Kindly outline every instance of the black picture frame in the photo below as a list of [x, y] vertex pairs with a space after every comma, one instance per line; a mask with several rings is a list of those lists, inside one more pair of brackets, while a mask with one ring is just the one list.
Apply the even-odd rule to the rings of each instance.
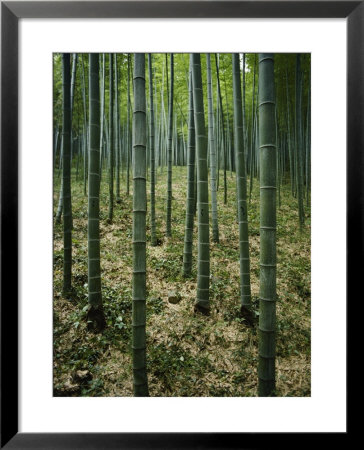
[[[74, 1], [70, 2], [28, 1], [1, 1], [1, 321], [1, 448], [12, 449], [70, 449], [179, 448], [256, 448], [272, 438], [272, 434], [240, 433], [110, 433], [18, 433], [18, 252], [18, 44], [18, 21], [22, 18], [206, 18], [347, 18], [347, 24], [347, 302], [358, 300], [359, 282], [363, 276], [363, 247], [364, 185], [363, 181], [364, 107], [364, 1], [143, 1]], [[297, 434], [277, 434], [283, 447], [297, 439]], [[336, 434], [335, 438], [337, 443], [348, 436], [348, 432]], [[301, 445], [310, 438], [308, 433], [300, 438]]]

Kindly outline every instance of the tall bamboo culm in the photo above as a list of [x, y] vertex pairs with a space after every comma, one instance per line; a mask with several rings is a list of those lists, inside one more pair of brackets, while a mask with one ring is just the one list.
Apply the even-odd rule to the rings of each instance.
[[188, 129], [188, 137], [187, 174], [187, 188], [186, 211], [185, 233], [184, 242], [183, 265], [183, 275], [187, 277], [191, 276], [192, 264], [193, 224], [194, 226], [195, 199], [195, 195], [194, 191], [195, 183], [195, 138], [194, 115], [193, 101], [192, 78], [192, 55], [190, 55], [189, 89], [189, 106]]
[[215, 62], [217, 81], [218, 92], [219, 104], [220, 108], [219, 109], [221, 117], [221, 122], [222, 142], [223, 150], [224, 172], [224, 204], [227, 204], [227, 187], [226, 168], [227, 170], [226, 163], [226, 141], [225, 137], [224, 118], [224, 113], [222, 103], [222, 99], [220, 83], [219, 71], [219, 67], [217, 55], [215, 53]]
[[130, 102], [130, 54], [128, 54], [127, 73], [127, 120], [126, 143], [126, 160], [127, 158], [126, 167], [127, 172], [126, 175], [127, 180], [126, 183], [126, 195], [129, 196], [130, 190]]
[[100, 94], [100, 156], [100, 175], [99, 179], [101, 184], [102, 176], [102, 166], [103, 150], [104, 128], [104, 120], [105, 98], [105, 55], [103, 52], [102, 59], [100, 54], [99, 59], [101, 63], [99, 68], [101, 73], [100, 75], [101, 79]]
[[243, 313], [250, 311], [251, 301], [250, 270], [249, 244], [248, 231], [247, 196], [247, 187], [246, 172], [244, 152], [244, 138], [243, 119], [240, 66], [239, 54], [232, 54], [233, 78], [234, 115], [234, 130], [235, 146], [236, 168], [237, 197], [238, 201], [239, 242], [240, 256], [240, 294], [242, 310]]
[[210, 265], [209, 238], [209, 210], [208, 187], [207, 150], [207, 141], [204, 116], [203, 91], [202, 84], [200, 53], [192, 53], [193, 98], [194, 106], [194, 118], [196, 131], [197, 169], [197, 181], [198, 185], [197, 194], [198, 249], [197, 293], [197, 297], [195, 309], [203, 313], [208, 313], [210, 309], [209, 292]]
[[259, 54], [259, 138], [260, 160], [260, 303], [259, 326], [259, 337], [258, 396], [271, 396], [275, 394], [275, 350], [276, 328], [276, 171], [276, 140], [274, 78], [274, 61], [273, 54]]
[[295, 87], [296, 91], [296, 109], [295, 132], [295, 165], [296, 173], [297, 193], [299, 217], [300, 230], [302, 230], [304, 223], [304, 206], [303, 197], [304, 193], [303, 182], [303, 166], [302, 155], [303, 151], [302, 134], [302, 80], [301, 59], [301, 55], [297, 53], [296, 60], [296, 83]]
[[62, 56], [63, 93], [63, 122], [62, 126], [63, 140], [63, 160], [62, 164], [63, 170], [63, 175], [62, 179], [63, 183], [63, 213], [64, 217], [63, 224], [64, 246], [63, 281], [63, 292], [65, 296], [69, 295], [71, 291], [72, 265], [72, 213], [71, 190], [71, 157], [70, 153], [71, 149], [71, 117], [70, 94], [70, 54], [64, 53]]
[[89, 122], [90, 126], [89, 139], [89, 158], [88, 162], [89, 166], [88, 175], [88, 300], [89, 304], [88, 317], [88, 322], [89, 328], [99, 331], [104, 329], [106, 324], [103, 311], [101, 287], [100, 250], [99, 218], [100, 162], [100, 100], [99, 77], [99, 55], [95, 53], [90, 53], [89, 58], [90, 65], [89, 70]]
[[[76, 72], [78, 56], [77, 54], [73, 54], [72, 63], [72, 72], [70, 90], [70, 133], [71, 133], [70, 140], [70, 157], [72, 162], [72, 126], [73, 106], [74, 92], [75, 84]], [[57, 211], [56, 216], [56, 223], [61, 223], [61, 219], [63, 208], [63, 178], [61, 181], [61, 186], [59, 195], [59, 199]]]
[[[174, 79], [174, 68], [173, 53], [171, 53], [170, 58], [170, 65], [171, 83], [169, 95], [168, 124], [168, 131], [167, 164], [167, 207], [166, 230], [166, 236], [169, 237], [172, 235], [171, 228], [172, 202], [172, 150], [173, 128], [173, 101]], [[168, 77], [167, 79], [167, 91], [168, 89]], [[168, 69], [167, 71], [167, 77], [168, 75]]]
[[85, 69], [84, 59], [84, 55], [81, 55], [82, 69], [82, 102], [83, 106], [84, 126], [84, 160], [83, 158], [84, 166], [83, 174], [84, 182], [84, 194], [86, 197], [87, 193], [88, 167], [88, 124], [87, 115], [86, 92]]
[[146, 253], [146, 108], [145, 77], [145, 54], [137, 52], [134, 56], [134, 74], [133, 78], [134, 86], [133, 136], [133, 255], [133, 290], [132, 313], [132, 338], [133, 360], [133, 380], [134, 396], [148, 396], [148, 384], [146, 368]]
[[218, 243], [219, 241], [218, 214], [217, 207], [217, 195], [216, 172], [216, 147], [215, 142], [213, 102], [212, 87], [211, 65], [211, 61], [210, 54], [206, 54], [207, 70], [207, 82], [208, 104], [208, 136], [210, 147], [210, 169], [211, 199], [212, 221], [213, 241]]
[[109, 177], [109, 199], [108, 216], [108, 220], [111, 224], [113, 217], [114, 188], [114, 131], [115, 133], [114, 127], [113, 112], [114, 108], [113, 95], [114, 88], [113, 83], [113, 56], [110, 52], [109, 57], [109, 159], [108, 163]]
[[119, 80], [118, 59], [118, 55], [114, 53], [114, 116], [114, 145], [116, 181], [116, 202], [119, 203], [121, 202], [120, 193], [120, 168], [121, 164], [119, 147], [120, 143], [119, 128], [119, 97], [118, 92]]
[[155, 203], [155, 142], [155, 130], [154, 113], [153, 90], [153, 79], [152, 58], [152, 54], [148, 54], [149, 83], [150, 112], [149, 116], [150, 120], [150, 169], [151, 177], [150, 181], [151, 197], [151, 245], [153, 246], [157, 245], [156, 230]]

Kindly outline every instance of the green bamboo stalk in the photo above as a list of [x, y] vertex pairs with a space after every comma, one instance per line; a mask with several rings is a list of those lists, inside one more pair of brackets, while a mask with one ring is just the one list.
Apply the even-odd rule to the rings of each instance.
[[[107, 167], [109, 156], [108, 157], [109, 142], [109, 128], [108, 121], [105, 110], [104, 113], [104, 126], [105, 142], [104, 155], [103, 160], [105, 160], [104, 163]], [[106, 170], [108, 176], [108, 169], [106, 166]], [[101, 172], [100, 175], [102, 175]]]
[[105, 55], [103, 52], [102, 57], [102, 61], [101, 66], [102, 64], [101, 79], [101, 90], [100, 95], [101, 101], [100, 99], [101, 104], [100, 113], [100, 182], [101, 184], [102, 174], [102, 170], [103, 152], [103, 148], [104, 126], [104, 121], [105, 99]]
[[76, 173], [76, 181], [78, 181], [79, 165], [80, 158], [81, 146], [81, 141], [80, 136], [78, 136], [77, 141], [77, 156]]
[[169, 90], [168, 73], [168, 55], [166, 52], [165, 56], [165, 60], [166, 74], [166, 83], [167, 99], [167, 103], [169, 104], [170, 99], [169, 94]]
[[90, 53], [89, 58], [90, 63], [89, 72], [89, 119], [90, 125], [89, 146], [90, 144], [89, 155], [88, 200], [88, 301], [89, 305], [88, 316], [88, 327], [98, 332], [102, 331], [106, 325], [103, 309], [101, 287], [100, 250], [99, 218], [100, 162], [100, 101], [99, 78], [99, 55], [96, 53]]
[[[219, 103], [217, 100], [216, 102], [215, 118], [216, 130], [217, 154], [217, 191], [219, 190], [220, 176], [220, 167], [221, 151], [220, 126], [220, 118], [219, 107]], [[218, 99], [218, 86], [216, 82], [216, 99]]]
[[72, 164], [74, 152], [73, 147], [74, 147], [73, 128], [73, 110], [74, 98], [76, 79], [76, 73], [78, 56], [77, 52], [72, 55], [72, 64], [71, 85], [70, 92], [71, 100], [70, 98], [71, 118], [71, 152], [70, 150], [71, 156], [71, 167], [72, 169]]
[[114, 131], [113, 108], [113, 98], [114, 94], [113, 92], [114, 88], [113, 83], [113, 58], [111, 52], [109, 55], [109, 159], [108, 163], [109, 177], [109, 195], [108, 218], [108, 222], [111, 223], [113, 218], [114, 187], [114, 137], [115, 129]]
[[155, 205], [155, 134], [154, 113], [153, 90], [153, 77], [152, 58], [152, 54], [148, 53], [149, 82], [150, 111], [149, 119], [150, 117], [150, 168], [151, 174], [150, 178], [151, 192], [151, 245], [153, 246], [157, 245], [156, 228]]
[[84, 124], [85, 147], [84, 158], [84, 195], [86, 196], [87, 195], [87, 191], [86, 186], [87, 188], [88, 166], [88, 123], [87, 118], [86, 95], [86, 88], [85, 75], [84, 58], [82, 54], [81, 56], [82, 68], [82, 96], [83, 102]]
[[[168, 123], [168, 134], [167, 157], [167, 203], [166, 232], [166, 236], [170, 238], [172, 234], [171, 229], [172, 201], [172, 150], [173, 128], [173, 101], [174, 79], [174, 68], [173, 53], [171, 53], [170, 60], [170, 78], [169, 107], [168, 114], [169, 112]], [[167, 79], [167, 87], [168, 85], [168, 77]], [[167, 72], [168, 75], [168, 69]]]
[[258, 390], [258, 396], [272, 396], [275, 392], [275, 349], [276, 327], [276, 171], [275, 103], [274, 90], [274, 59], [273, 54], [259, 54], [259, 137], [260, 159], [260, 303], [259, 326], [259, 356], [258, 375], [259, 379]]
[[254, 172], [255, 166], [255, 141], [254, 134], [256, 130], [255, 111], [255, 90], [256, 68], [256, 55], [254, 55], [254, 61], [253, 82], [252, 101], [251, 124], [251, 130], [250, 153], [250, 179], [249, 198], [249, 202], [251, 202], [252, 193], [253, 187]]
[[[254, 173], [256, 178], [259, 179], [259, 175], [260, 169], [259, 171], [260, 159], [260, 154], [259, 150], [260, 146], [259, 134], [258, 113], [258, 109], [256, 106], [255, 113], [255, 126], [254, 124], [255, 129], [254, 148], [255, 159], [254, 166]], [[256, 102], [258, 105], [258, 97], [257, 95]], [[259, 96], [259, 91], [258, 94]]]
[[63, 294], [68, 297], [71, 293], [72, 271], [72, 212], [71, 189], [71, 168], [70, 149], [71, 145], [70, 141], [71, 135], [71, 118], [70, 95], [70, 54], [65, 52], [62, 56], [63, 93], [63, 121], [62, 125], [63, 141], [63, 210], [64, 217], [63, 224], [64, 250], [63, 277]]
[[[155, 156], [155, 165], [159, 166], [158, 165], [160, 150], [159, 140], [160, 130], [158, 118], [158, 105], [157, 98], [158, 100], [157, 91], [157, 90], [156, 67], [154, 65], [153, 69], [154, 91], [154, 95], [155, 103], [153, 103], [153, 107], [154, 118], [157, 120], [154, 127], [156, 132], [154, 148]], [[157, 172], [155, 169], [155, 175], [154, 173], [155, 181], [155, 185], [157, 182]]]
[[174, 119], [173, 131], [172, 146], [172, 155], [173, 153], [172, 164], [175, 166], [179, 165], [178, 164], [178, 144], [177, 127], [176, 123], [177, 119], [177, 114], [175, 114]]
[[311, 100], [310, 77], [309, 79], [308, 89], [307, 112], [306, 138], [306, 206], [309, 207], [309, 199], [311, 180]]
[[134, 56], [134, 100], [133, 123], [133, 234], [133, 279], [132, 328], [133, 368], [133, 378], [134, 396], [148, 396], [148, 384], [146, 368], [146, 333], [145, 329], [146, 323], [146, 104], [145, 81], [145, 55], [137, 52]]
[[118, 62], [117, 55], [118, 54], [114, 54], [114, 88], [115, 95], [114, 96], [114, 148], [116, 167], [115, 166], [116, 176], [116, 202], [120, 203], [121, 199], [120, 198], [120, 163], [119, 140], [120, 142], [119, 133], [119, 112], [118, 114], [119, 108], [118, 109], [119, 101], [118, 90], [119, 80], [119, 74], [117, 60]]
[[217, 79], [218, 93], [219, 102], [220, 106], [221, 122], [222, 140], [223, 148], [224, 172], [224, 204], [227, 204], [227, 188], [226, 167], [227, 163], [226, 165], [227, 158], [226, 153], [227, 153], [226, 146], [225, 134], [224, 123], [224, 113], [222, 103], [221, 87], [220, 86], [219, 68], [217, 56], [215, 53], [215, 62]]
[[[70, 104], [71, 130], [70, 143], [71, 147], [70, 151], [71, 167], [72, 165], [72, 142], [73, 144], [72, 135], [72, 128], [73, 106], [74, 94], [76, 74], [77, 62], [77, 54], [73, 54], [72, 63], [72, 72], [70, 90]], [[60, 189], [58, 205], [56, 215], [56, 223], [60, 223], [63, 210], [63, 180], [61, 180], [61, 185]]]
[[250, 272], [249, 240], [248, 233], [247, 195], [246, 169], [245, 165], [244, 148], [244, 131], [243, 126], [242, 103], [240, 68], [239, 54], [232, 54], [233, 76], [234, 117], [234, 129], [236, 164], [236, 175], [238, 207], [239, 235], [240, 263], [240, 287], [241, 307], [243, 314], [250, 319], [251, 297]]
[[243, 58], [242, 79], [242, 101], [243, 121], [243, 125], [244, 147], [244, 155], [246, 164], [246, 168], [247, 168], [248, 148], [247, 133], [246, 112], [246, 74], [245, 76], [246, 56], [244, 52], [243, 54]]
[[208, 187], [207, 152], [207, 141], [205, 127], [203, 93], [201, 73], [200, 53], [192, 53], [193, 98], [194, 108], [194, 118], [196, 130], [197, 170], [197, 179], [198, 187], [197, 191], [198, 201], [197, 208], [198, 220], [198, 263], [197, 286], [197, 296], [195, 309], [206, 314], [210, 311], [209, 290], [210, 266], [209, 241], [209, 210]]
[[230, 174], [232, 177], [232, 172], [234, 169], [234, 162], [233, 153], [231, 145], [231, 138], [230, 123], [229, 112], [228, 101], [228, 97], [226, 81], [226, 76], [224, 72], [224, 88], [225, 94], [226, 114], [227, 134], [227, 145], [229, 157], [229, 162]]
[[301, 63], [300, 54], [296, 54], [296, 121], [295, 123], [296, 127], [296, 131], [295, 135], [296, 139], [295, 152], [296, 171], [297, 189], [298, 209], [299, 215], [299, 221], [300, 229], [302, 230], [304, 223], [304, 214], [303, 191], [303, 173], [302, 154], [303, 150], [302, 139], [302, 78]]
[[126, 191], [126, 195], [129, 196], [130, 192], [130, 54], [128, 54], [127, 63], [127, 123], [126, 146], [127, 169]]
[[277, 108], [275, 108], [275, 112], [276, 140], [276, 157], [277, 177], [277, 187], [278, 193], [277, 191], [278, 197], [278, 208], [282, 207], [281, 206], [281, 202], [280, 181], [280, 173], [281, 175], [280, 160], [279, 158], [280, 154], [280, 147], [278, 137], [278, 117]]
[[217, 243], [219, 242], [218, 213], [217, 206], [217, 198], [216, 175], [216, 150], [215, 141], [213, 104], [212, 85], [211, 66], [211, 62], [210, 53], [206, 54], [207, 70], [207, 81], [208, 103], [208, 137], [210, 145], [210, 173], [211, 195], [212, 221], [213, 237], [213, 241]]
[[165, 140], [164, 138], [165, 134], [165, 114], [164, 93], [164, 86], [165, 72], [165, 68], [167, 71], [167, 68], [163, 62], [162, 76], [162, 80], [160, 92], [160, 96], [161, 100], [160, 101], [161, 105], [160, 118], [160, 124], [161, 128], [160, 135], [160, 144], [161, 148], [160, 155], [160, 173], [163, 173], [163, 170], [165, 162], [164, 146]]
[[70, 93], [71, 97], [71, 101], [70, 105], [71, 109], [71, 114], [72, 116], [74, 101], [74, 97], [76, 81], [77, 64], [78, 58], [78, 54], [76, 53], [75, 52], [72, 56], [72, 66], [71, 85], [71, 89]]
[[192, 55], [190, 55], [189, 91], [189, 106], [188, 129], [188, 145], [187, 168], [187, 187], [186, 210], [185, 232], [184, 239], [183, 268], [183, 275], [190, 278], [192, 269], [192, 255], [193, 233], [195, 202], [195, 138], [194, 115], [193, 101], [192, 78]]
[[290, 169], [290, 174], [291, 188], [292, 196], [294, 196], [295, 189], [294, 162], [294, 156], [292, 148], [291, 130], [290, 115], [290, 102], [289, 98], [288, 77], [288, 71], [286, 66], [286, 92], [287, 114], [287, 130], [288, 134], [287, 139], [289, 159]]

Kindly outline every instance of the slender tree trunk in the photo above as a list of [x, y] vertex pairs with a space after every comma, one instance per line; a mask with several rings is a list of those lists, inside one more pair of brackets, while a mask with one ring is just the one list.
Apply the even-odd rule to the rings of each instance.
[[199, 53], [194, 53], [192, 57], [193, 97], [194, 109], [194, 118], [196, 130], [197, 170], [197, 176], [198, 190], [197, 188], [198, 202], [197, 206], [198, 214], [198, 263], [197, 286], [197, 297], [195, 309], [204, 313], [208, 313], [210, 309], [209, 294], [210, 262], [209, 245], [209, 214], [208, 191], [207, 149], [207, 141], [205, 127], [202, 80], [201, 75], [201, 62]]
[[71, 105], [70, 103], [71, 109], [71, 114], [72, 114], [74, 102], [74, 97], [76, 81], [77, 64], [78, 60], [78, 54], [76, 53], [74, 53], [72, 57], [72, 67], [71, 86]]
[[87, 118], [86, 95], [86, 90], [85, 73], [84, 60], [83, 55], [81, 59], [82, 63], [82, 96], [83, 102], [84, 124], [84, 137], [85, 141], [84, 164], [84, 193], [85, 197], [87, 194], [87, 190], [86, 189], [87, 185], [87, 181], [88, 173], [87, 175], [88, 163], [88, 125]]
[[226, 114], [227, 134], [227, 147], [229, 151], [229, 157], [230, 175], [232, 175], [232, 170], [234, 170], [234, 164], [233, 153], [231, 143], [230, 121], [229, 115], [228, 100], [228, 96], [226, 84], [226, 77], [224, 73], [224, 86], [225, 94]]
[[311, 102], [311, 98], [310, 81], [309, 79], [308, 88], [307, 113], [307, 120], [306, 143], [306, 206], [309, 207], [309, 199], [311, 180], [311, 106], [310, 108]]
[[280, 175], [281, 171], [280, 164], [280, 147], [279, 143], [278, 124], [278, 119], [277, 108], [275, 108], [275, 116], [276, 136], [276, 158], [277, 178], [277, 186], [278, 208], [280, 208], [281, 204], [280, 181]]
[[74, 96], [76, 80], [76, 73], [78, 57], [77, 53], [72, 54], [72, 66], [71, 85], [70, 92], [71, 100], [70, 98], [71, 118], [71, 138], [70, 136], [71, 146], [70, 154], [71, 160], [71, 172], [72, 170], [72, 165], [74, 153], [74, 147], [73, 126], [73, 112]]
[[221, 152], [220, 148], [221, 148], [220, 127], [220, 114], [219, 110], [218, 91], [218, 86], [216, 83], [216, 100], [217, 98], [216, 105], [215, 120], [216, 128], [216, 132], [217, 152], [217, 191], [219, 190], [220, 174]]
[[250, 310], [251, 304], [250, 267], [249, 247], [248, 226], [247, 201], [247, 190], [246, 173], [244, 153], [244, 131], [243, 126], [242, 103], [239, 54], [232, 54], [233, 74], [234, 117], [235, 154], [236, 156], [236, 175], [238, 208], [239, 234], [240, 266], [240, 282], [241, 308], [243, 313], [247, 319], [251, 320]]
[[275, 392], [275, 348], [276, 326], [276, 171], [275, 103], [274, 92], [274, 63], [273, 54], [259, 54], [259, 133], [260, 155], [260, 303], [259, 326], [259, 356], [258, 375], [259, 379], [258, 390], [259, 396], [272, 396]]
[[[72, 69], [71, 83], [70, 90], [70, 112], [71, 130], [70, 143], [71, 147], [70, 152], [71, 166], [72, 168], [72, 148], [73, 144], [72, 135], [72, 118], [74, 94], [77, 63], [77, 54], [73, 54]], [[56, 216], [56, 223], [60, 223], [63, 209], [63, 181], [62, 179], [60, 189], [59, 198]]]
[[103, 52], [102, 57], [102, 70], [101, 81], [102, 79], [101, 86], [101, 98], [100, 119], [100, 173], [100, 183], [101, 185], [102, 173], [102, 168], [103, 150], [104, 128], [104, 121], [105, 99], [105, 55]]
[[164, 160], [164, 150], [165, 138], [164, 140], [165, 134], [165, 114], [164, 93], [164, 79], [165, 69], [166, 71], [168, 66], [163, 65], [162, 76], [162, 81], [160, 93], [160, 98], [161, 98], [160, 102], [161, 106], [160, 117], [160, 148], [161, 146], [160, 155], [160, 173], [163, 173], [163, 169], [165, 161]]
[[211, 65], [210, 58], [210, 53], [206, 54], [207, 68], [207, 77], [208, 99], [208, 134], [210, 146], [210, 172], [211, 194], [212, 219], [213, 239], [214, 242], [219, 242], [218, 216], [217, 205], [216, 171], [216, 152], [214, 126], [213, 100], [212, 89]]
[[251, 135], [250, 156], [251, 154], [250, 161], [250, 177], [249, 198], [249, 202], [251, 202], [251, 199], [253, 187], [253, 182], [255, 167], [255, 139], [254, 137], [256, 129], [255, 112], [255, 104], [254, 106], [255, 95], [256, 61], [256, 55], [254, 55], [254, 62], [253, 83], [252, 102], [251, 125]]
[[247, 173], [248, 156], [247, 135], [246, 113], [246, 83], [245, 78], [246, 80], [245, 71], [245, 64], [246, 66], [245, 59], [246, 61], [245, 53], [243, 53], [243, 58], [242, 79], [242, 102], [243, 124], [243, 129], [244, 149], [244, 153], [246, 172]]
[[132, 315], [133, 321], [132, 325], [133, 373], [134, 396], [148, 396], [148, 384], [146, 368], [146, 333], [145, 329], [146, 323], [146, 105], [145, 82], [145, 55], [137, 52], [134, 56], [134, 103], [133, 126], [133, 292]]
[[[172, 235], [171, 228], [172, 202], [172, 148], [173, 126], [173, 101], [174, 79], [174, 68], [173, 53], [171, 53], [170, 60], [170, 66], [171, 76], [169, 98], [169, 104], [168, 133], [167, 164], [167, 206], [166, 229], [166, 236], [169, 237]], [[168, 79], [167, 84], [168, 86]]]
[[189, 93], [189, 110], [188, 133], [188, 157], [187, 165], [188, 169], [187, 178], [187, 188], [186, 211], [185, 233], [184, 240], [183, 269], [183, 275], [190, 278], [192, 269], [192, 255], [193, 233], [195, 202], [195, 134], [194, 119], [192, 75], [192, 55], [190, 55]]
[[71, 164], [70, 155], [71, 121], [70, 92], [70, 54], [66, 53], [62, 54], [63, 86], [63, 122], [62, 126], [63, 138], [63, 199], [64, 217], [63, 224], [64, 246], [63, 284], [63, 292], [65, 296], [69, 296], [71, 291], [72, 267], [72, 213], [71, 190]]
[[109, 199], [108, 218], [108, 222], [111, 224], [113, 217], [114, 185], [114, 134], [113, 107], [113, 57], [111, 53], [109, 55], [109, 168]]
[[302, 143], [302, 74], [301, 67], [300, 54], [297, 54], [296, 59], [296, 134], [295, 132], [296, 140], [296, 146], [295, 144], [296, 156], [295, 160], [296, 162], [296, 169], [297, 191], [298, 204], [299, 218], [300, 229], [302, 229], [304, 222], [304, 214], [303, 191], [303, 181], [302, 158], [302, 150], [303, 152]]
[[288, 150], [289, 157], [290, 171], [290, 176], [291, 186], [292, 196], [294, 196], [295, 188], [294, 164], [294, 158], [292, 148], [291, 130], [290, 115], [290, 102], [289, 98], [288, 79], [288, 71], [286, 67], [286, 90], [287, 112], [287, 128], [288, 134], [287, 138]]
[[157, 245], [156, 228], [155, 205], [155, 134], [154, 113], [153, 90], [153, 77], [152, 58], [152, 54], [148, 54], [149, 80], [150, 111], [150, 161], [151, 181], [150, 179], [151, 187], [151, 245], [153, 246]]
[[99, 55], [95, 53], [90, 53], [89, 58], [90, 63], [89, 68], [89, 111], [90, 131], [89, 142], [90, 146], [89, 153], [88, 201], [88, 300], [89, 304], [88, 317], [88, 328], [99, 332], [103, 330], [106, 324], [102, 305], [100, 255], [99, 214], [99, 194], [100, 184], [99, 179], [100, 175], [99, 171], [100, 161], [100, 102], [99, 79]]
[[161, 133], [160, 124], [160, 120], [158, 120], [159, 115], [158, 104], [157, 81], [156, 73], [157, 73], [156, 67], [154, 65], [153, 69], [154, 89], [154, 101], [155, 99], [154, 107], [155, 129], [155, 134], [156, 132], [155, 141], [155, 184], [157, 184], [157, 168], [160, 163], [160, 137]]
[[130, 193], [130, 54], [128, 54], [127, 75], [127, 123], [126, 146], [127, 168], [126, 193], [128, 197]]
[[227, 188], [226, 167], [226, 142], [225, 137], [224, 120], [224, 116], [222, 102], [221, 89], [220, 84], [219, 69], [217, 57], [216, 53], [215, 56], [215, 60], [216, 70], [218, 89], [218, 94], [220, 107], [221, 119], [221, 125], [222, 137], [223, 149], [224, 171], [224, 204], [227, 204]]
[[170, 96], [169, 90], [168, 73], [168, 55], [166, 52], [165, 56], [165, 60], [166, 74], [166, 82], [167, 98], [167, 103], [169, 104], [170, 99], [169, 94]]
[[77, 156], [76, 173], [76, 181], [78, 181], [79, 167], [80, 154], [81, 148], [81, 140], [79, 136], [78, 135], [77, 142]]
[[117, 54], [114, 54], [114, 89], [115, 93], [114, 98], [114, 149], [116, 164], [116, 202], [120, 203], [121, 199], [120, 198], [120, 157], [119, 144], [120, 140], [119, 135], [119, 99], [118, 92], [119, 78], [119, 74], [117, 60]]

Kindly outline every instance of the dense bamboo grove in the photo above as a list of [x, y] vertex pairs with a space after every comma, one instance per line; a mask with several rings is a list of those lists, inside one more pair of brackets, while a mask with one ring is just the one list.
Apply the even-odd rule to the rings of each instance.
[[54, 391], [57, 396], [96, 396], [123, 395], [146, 396], [310, 396], [310, 91], [310, 54], [54, 54], [54, 165]]

